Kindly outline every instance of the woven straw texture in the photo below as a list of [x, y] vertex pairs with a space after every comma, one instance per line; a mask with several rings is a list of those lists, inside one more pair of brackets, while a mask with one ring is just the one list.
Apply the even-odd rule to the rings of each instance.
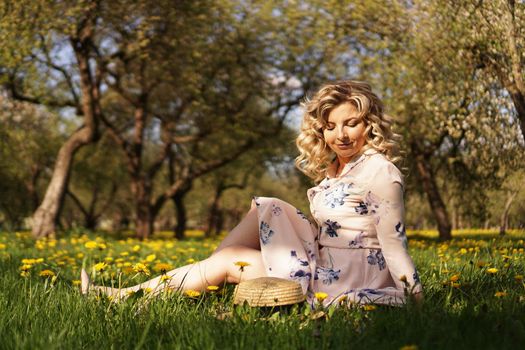
[[263, 277], [255, 279], [249, 280], [240, 283], [236, 286], [234, 294], [234, 304], [241, 304], [247, 301], [250, 306], [277, 306], [293, 304], [301, 302], [305, 300], [305, 295], [303, 295], [301, 286], [296, 282], [284, 279], [272, 277]]

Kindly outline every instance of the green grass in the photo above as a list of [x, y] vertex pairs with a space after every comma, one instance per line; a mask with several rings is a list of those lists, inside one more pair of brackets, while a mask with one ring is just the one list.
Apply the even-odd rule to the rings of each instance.
[[[137, 349], [141, 348], [208, 349], [218, 348], [233, 349], [255, 348], [302, 349], [399, 349], [410, 344], [420, 349], [500, 349], [521, 347], [525, 341], [525, 286], [520, 277], [525, 274], [524, 232], [516, 232], [504, 238], [473, 231], [471, 235], [467, 232], [448, 243], [439, 243], [432, 237], [417, 236], [410, 239], [411, 253], [419, 270], [425, 291], [425, 301], [420, 308], [412, 304], [399, 308], [380, 307], [370, 311], [359, 308], [329, 310], [321, 317], [304, 305], [280, 309], [254, 309], [244, 306], [232, 306], [232, 287], [218, 294], [207, 293], [194, 299], [171, 293], [152, 299], [135, 297], [119, 304], [95, 297], [83, 298], [74, 282], [78, 277], [80, 268], [84, 263], [88, 268], [108, 257], [108, 268], [97, 276], [97, 283], [110, 280], [125, 271], [122, 278], [125, 284], [133, 284], [146, 278], [130, 271], [130, 264], [144, 262], [153, 270], [158, 262], [182, 265], [189, 259], [200, 259], [214, 249], [217, 241], [194, 238], [184, 242], [162, 239], [141, 242], [130, 239], [119, 240], [112, 238], [98, 239], [96, 248], [88, 249], [85, 243], [96, 236], [65, 235], [63, 239], [34, 242], [26, 234], [0, 233], [0, 349]], [[43, 262], [31, 264], [27, 277], [20, 276], [23, 258], [41, 258]], [[39, 272], [48, 269], [57, 274], [56, 280], [39, 276]], [[490, 275], [489, 268], [496, 268], [497, 272]], [[505, 292], [501, 297], [494, 296], [498, 292]]]

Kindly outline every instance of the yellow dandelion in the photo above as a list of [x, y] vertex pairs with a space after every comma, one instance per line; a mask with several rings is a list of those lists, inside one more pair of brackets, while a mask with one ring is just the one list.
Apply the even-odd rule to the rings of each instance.
[[372, 311], [377, 309], [377, 306], [369, 304], [367, 304], [363, 306], [363, 309], [366, 311]]
[[489, 274], [496, 274], [498, 271], [498, 269], [496, 268], [489, 268], [485, 271]]
[[123, 256], [128, 256], [129, 254], [129, 252], [123, 251], [125, 252], [121, 252], [120, 255]]
[[519, 282], [523, 281], [524, 276], [522, 275], [518, 275], [520, 274], [516, 275], [515, 274], [514, 279]]
[[29, 271], [22, 271], [20, 274], [21, 277], [25, 277], [24, 278], [29, 276], [30, 275]]
[[106, 269], [107, 265], [105, 262], [100, 262], [96, 264], [93, 267], [93, 269], [97, 272], [102, 272]]
[[234, 263], [234, 265], [239, 266], [239, 270], [242, 272], [246, 266], [250, 266], [250, 263], [242, 261], [238, 261]]
[[133, 270], [138, 273], [142, 273], [146, 275], [150, 275], [150, 272], [148, 268], [145, 264], [139, 263], [138, 263], [133, 266]]
[[72, 283], [74, 286], [78, 286], [81, 285], [81, 280], [73, 280]]
[[39, 276], [44, 277], [54, 277], [55, 275], [56, 274], [52, 271], [47, 269], [46, 270], [42, 270], [39, 274]]
[[164, 283], [169, 282], [172, 278], [170, 276], [163, 274], [160, 279], [160, 283]]
[[105, 257], [104, 260], [109, 263], [110, 263], [114, 261], [113, 257]]
[[485, 266], [486, 266], [486, 262], [482, 261], [477, 261], [476, 264], [477, 267], [481, 268]]
[[89, 241], [84, 244], [84, 246], [88, 249], [93, 249], [97, 248], [98, 245], [96, 241]]
[[103, 250], [107, 248], [107, 245], [104, 243], [99, 243], [97, 246], [99, 250]]
[[196, 298], [200, 296], [201, 294], [202, 293], [196, 290], [190, 290], [192, 289], [184, 291], [184, 293], [185, 295], [191, 298]]
[[192, 264], [196, 262], [197, 261], [193, 258], [190, 258], [185, 261], [189, 264]]
[[148, 262], [152, 262], [156, 260], [156, 255], [154, 254], [150, 254], [152, 255], [148, 255], [146, 258], [147, 263]]
[[418, 346], [416, 345], [406, 345], [402, 347], [398, 350], [418, 350]]
[[320, 302], [324, 301], [328, 296], [328, 294], [324, 292], [316, 292], [315, 294], [315, 298]]
[[215, 285], [211, 285], [206, 287], [207, 291], [214, 292], [218, 290], [219, 288], [220, 287]]
[[503, 291], [497, 291], [494, 295], [494, 296], [499, 298], [504, 297], [507, 295], [507, 292]]
[[25, 264], [21, 266], [20, 269], [22, 272], [26, 272], [30, 270], [32, 267], [33, 266], [29, 264]]
[[131, 274], [135, 273], [135, 272], [132, 266], [126, 266], [122, 268], [122, 272], [127, 275], [131, 275]]
[[451, 275], [450, 280], [451, 282], [455, 282], [459, 280], [460, 276], [457, 274], [456, 274], [452, 276]]
[[467, 253], [468, 252], [466, 248], [461, 248], [459, 252], [459, 253], [463, 255]]
[[0, 243], [0, 250], [6, 249], [7, 245], [2, 243]]
[[172, 269], [173, 268], [172, 265], [171, 265], [167, 263], [157, 263], [154, 267], [153, 269], [156, 271], [160, 272], [164, 274], [168, 271]]
[[149, 293], [153, 292], [153, 289], [148, 287], [143, 289], [145, 293]]

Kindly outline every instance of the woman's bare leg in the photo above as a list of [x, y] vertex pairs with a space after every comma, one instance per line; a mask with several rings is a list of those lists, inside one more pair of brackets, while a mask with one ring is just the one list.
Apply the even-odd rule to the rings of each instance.
[[[170, 279], [162, 283], [162, 275], [132, 287], [122, 289], [98, 286], [91, 286], [87, 273], [83, 270], [81, 274], [82, 288], [82, 293], [86, 294], [90, 288], [101, 291], [108, 295], [124, 297], [130, 292], [148, 288], [155, 294], [161, 291], [167, 287], [180, 290], [203, 290], [210, 285], [219, 285], [224, 282], [237, 283], [243, 280], [266, 276], [265, 270], [260, 250], [259, 229], [256, 205], [253, 200], [251, 208], [243, 219], [223, 240], [209, 258], [196, 263], [184, 266], [170, 271], [166, 274]], [[250, 263], [241, 274], [238, 266], [233, 264], [237, 261], [244, 261]]]
[[251, 208], [243, 219], [239, 223], [236, 227], [231, 230], [212, 254], [213, 255], [225, 248], [229, 246], [239, 245], [254, 249], [260, 250], [259, 229], [257, 210], [253, 200]]
[[[156, 294], [168, 287], [169, 288], [181, 291], [188, 290], [196, 290], [200, 291], [205, 290], [207, 286], [214, 285], [220, 285], [225, 282], [234, 283], [238, 283], [245, 280], [266, 276], [264, 265], [262, 259], [261, 251], [239, 245], [232, 245], [223, 248], [218, 252], [206, 259], [193, 264], [187, 265], [170, 271], [166, 274], [170, 279], [162, 283], [162, 275], [150, 280], [134, 286], [120, 289], [116, 288], [97, 286], [89, 286], [89, 279], [84, 270], [82, 274], [82, 292], [87, 293], [88, 289], [93, 289], [118, 298], [126, 297], [129, 293], [148, 288], [152, 290], [152, 294]], [[238, 261], [247, 262], [249, 265], [240, 270], [240, 267], [233, 264]]]

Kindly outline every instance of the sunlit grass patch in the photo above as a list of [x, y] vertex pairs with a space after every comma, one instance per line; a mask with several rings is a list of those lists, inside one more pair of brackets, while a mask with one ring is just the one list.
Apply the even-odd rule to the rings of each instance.
[[[166, 276], [160, 283], [170, 282], [166, 272], [173, 268], [205, 258], [216, 248], [221, 238], [208, 239], [197, 235], [183, 241], [157, 236], [141, 241], [131, 236], [99, 236], [80, 232], [49, 239], [33, 240], [28, 232], [0, 233], [0, 270], [4, 276], [0, 281], [0, 306], [7, 312], [0, 314], [0, 327], [24, 345], [20, 331], [41, 325], [46, 332], [31, 331], [35, 346], [25, 346], [32, 348], [51, 347], [51, 339], [65, 347], [133, 348], [144, 336], [150, 347], [178, 347], [194, 343], [205, 348], [221, 348], [272, 347], [279, 343], [282, 348], [400, 348], [408, 343], [421, 348], [479, 348], [484, 346], [504, 348], [525, 340], [519, 331], [525, 317], [525, 231], [514, 231], [500, 238], [497, 231], [466, 230], [458, 233], [450, 242], [438, 242], [436, 230], [427, 236], [410, 234], [409, 249], [419, 271], [424, 288], [425, 300], [421, 309], [409, 305], [404, 308], [375, 307], [309, 311], [306, 304], [275, 310], [258, 310], [242, 306], [234, 307], [232, 300], [233, 286], [211, 286], [203, 291], [192, 291], [182, 294], [168, 289], [152, 298], [153, 291], [143, 290], [135, 293], [123, 304], [109, 298], [81, 298], [79, 291], [80, 270], [83, 266], [91, 273], [95, 283], [125, 287], [139, 283], [156, 275]], [[66, 344], [60, 335], [65, 329], [77, 338]], [[231, 263], [242, 269], [247, 264], [235, 258]], [[243, 339], [233, 345], [230, 339]], [[506, 342], [495, 341], [504, 336]]]

